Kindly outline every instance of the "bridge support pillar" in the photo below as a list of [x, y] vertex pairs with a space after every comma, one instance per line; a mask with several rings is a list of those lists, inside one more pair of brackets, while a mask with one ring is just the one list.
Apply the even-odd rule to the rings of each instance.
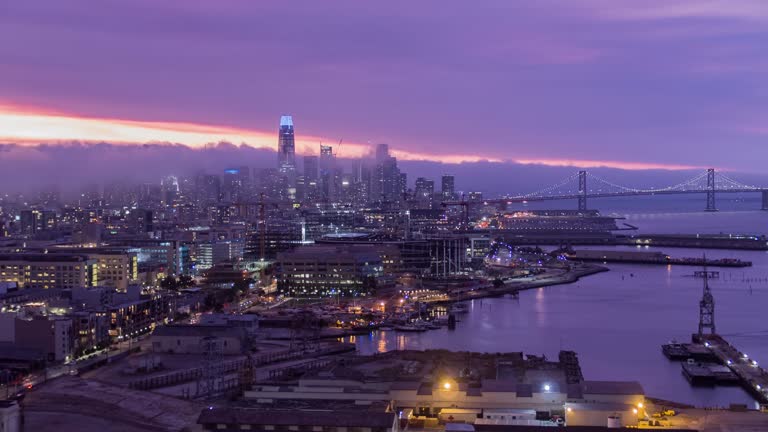
[[587, 211], [587, 171], [579, 171], [578, 176], [578, 187], [579, 185], [578, 194], [578, 211]]
[[707, 181], [706, 204], [706, 211], [711, 212], [717, 211], [715, 199], [715, 169], [711, 168], [707, 170]]
[[768, 211], [768, 190], [763, 190], [762, 193], [762, 210]]

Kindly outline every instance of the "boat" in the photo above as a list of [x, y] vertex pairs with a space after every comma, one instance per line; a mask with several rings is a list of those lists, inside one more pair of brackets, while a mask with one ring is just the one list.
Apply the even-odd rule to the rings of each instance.
[[428, 329], [419, 326], [409, 325], [399, 325], [394, 327], [395, 332], [396, 331], [403, 332], [423, 332], [427, 330]]
[[378, 329], [382, 331], [391, 331], [395, 328], [393, 326], [385, 325], [384, 326], [380, 326]]
[[464, 313], [468, 312], [468, 308], [466, 304], [462, 303], [454, 303], [451, 307], [452, 312], [455, 313]]

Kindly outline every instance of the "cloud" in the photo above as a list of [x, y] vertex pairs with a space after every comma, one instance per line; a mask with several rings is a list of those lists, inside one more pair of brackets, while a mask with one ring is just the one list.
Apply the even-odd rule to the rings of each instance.
[[695, 18], [702, 19], [731, 19], [750, 22], [761, 22], [768, 21], [768, 8], [763, 0], [645, 0], [638, 2], [627, 1], [623, 2], [608, 0], [587, 0], [598, 16], [610, 18], [638, 20], [679, 19]]
[[[43, 190], [58, 189], [65, 197], [77, 193], [85, 186], [95, 184], [105, 185], [114, 182], [123, 182], [128, 184], [157, 183], [167, 175], [188, 176], [203, 172], [217, 174], [228, 168], [245, 166], [253, 171], [276, 166], [276, 153], [270, 149], [261, 149], [245, 145], [221, 142], [195, 148], [179, 144], [165, 143], [137, 144], [91, 143], [72, 141], [36, 145], [0, 144], [0, 193], [31, 193]], [[489, 196], [527, 193], [557, 182], [574, 174], [578, 168], [569, 164], [478, 161], [457, 163], [448, 163], [420, 160], [405, 160], [399, 162], [401, 169], [406, 172], [411, 186], [417, 177], [432, 178], [439, 184], [440, 175], [455, 174], [457, 188], [461, 191], [480, 191]], [[676, 184], [695, 176], [700, 170], [670, 170], [665, 167], [627, 167], [623, 169], [598, 163], [588, 167], [589, 171], [615, 183], [637, 187], [656, 187]], [[729, 173], [731, 177], [751, 184], [768, 184], [764, 176], [744, 176], [738, 173]], [[340, 159], [340, 164], [348, 171], [351, 167], [350, 158]]]
[[200, 146], [221, 140], [272, 149], [277, 119], [284, 111], [295, 116], [301, 152], [315, 152], [318, 142], [335, 143], [344, 138], [343, 155], [366, 153], [368, 143], [388, 142], [400, 159], [426, 159], [447, 161], [538, 161], [555, 164], [626, 166], [628, 160], [640, 166], [676, 167], [721, 165], [740, 170], [762, 170], [760, 158], [746, 156], [762, 143], [761, 136], [734, 131], [733, 123], [766, 107], [764, 47], [768, 44], [764, 0], [648, 0], [638, 1], [584, 0], [392, 1], [375, 7], [355, 0], [341, 0], [333, 3], [299, 0], [290, 4], [242, 0], [180, 2], [134, 1], [43, 0], [32, 2], [4, 2], [0, 16], [0, 40], [24, 42], [0, 44], [0, 103], [14, 107], [4, 110], [0, 133], [7, 141], [33, 144], [43, 141], [169, 142]]

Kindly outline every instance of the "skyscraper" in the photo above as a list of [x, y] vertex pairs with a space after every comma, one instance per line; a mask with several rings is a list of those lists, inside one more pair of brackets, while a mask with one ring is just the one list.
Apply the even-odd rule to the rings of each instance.
[[389, 151], [388, 144], [378, 144], [376, 148], [376, 161], [377, 163], [381, 163], [386, 160], [389, 156]]
[[325, 201], [333, 201], [336, 197], [336, 162], [332, 147], [330, 146], [325, 146], [321, 144], [320, 147], [319, 172], [319, 181], [321, 198]]
[[450, 200], [454, 199], [455, 193], [455, 180], [453, 175], [442, 175], [441, 195], [443, 200]]
[[434, 181], [427, 179], [423, 177], [418, 177], [415, 182], [414, 195], [415, 200], [419, 203], [419, 205], [427, 208], [431, 208], [434, 191]]
[[319, 196], [319, 180], [318, 176], [319, 168], [318, 157], [308, 155], [303, 158], [304, 169], [303, 173], [303, 192], [301, 196], [304, 200], [311, 201], [316, 201]]
[[280, 122], [278, 148], [278, 171], [286, 176], [291, 186], [294, 184], [296, 175], [295, 148], [294, 127], [291, 115], [282, 115]]

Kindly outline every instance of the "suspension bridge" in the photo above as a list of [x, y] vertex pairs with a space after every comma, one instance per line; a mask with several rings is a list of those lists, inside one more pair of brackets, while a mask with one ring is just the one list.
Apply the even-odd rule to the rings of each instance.
[[497, 199], [470, 201], [448, 201], [441, 203], [445, 206], [462, 206], [466, 209], [471, 205], [495, 205], [503, 208], [508, 204], [538, 201], [567, 200], [576, 200], [578, 204], [578, 210], [587, 210], [588, 199], [599, 198], [663, 195], [692, 194], [701, 194], [706, 196], [705, 211], [717, 211], [716, 202], [716, 195], [723, 193], [762, 193], [762, 210], [768, 210], [768, 187], [762, 187], [741, 183], [713, 169], [708, 169], [685, 181], [677, 184], [658, 188], [638, 188], [621, 185], [605, 180], [587, 171], [579, 171], [560, 182], [528, 194], [509, 196]]

